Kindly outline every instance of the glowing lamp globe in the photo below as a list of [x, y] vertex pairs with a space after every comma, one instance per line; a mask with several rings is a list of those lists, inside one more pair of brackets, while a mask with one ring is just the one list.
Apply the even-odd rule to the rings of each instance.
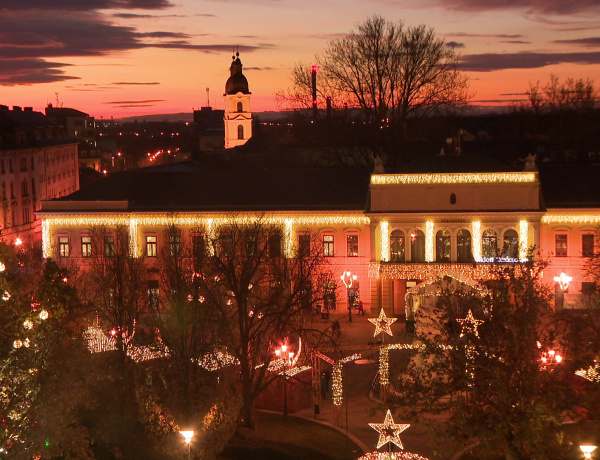
[[189, 444], [191, 441], [194, 435], [194, 431], [192, 430], [188, 431], [181, 431], [179, 432], [185, 439], [186, 444]]
[[589, 459], [591, 459], [591, 453], [595, 450], [597, 446], [591, 445], [580, 445], [580, 448], [584, 455], [584, 458]]

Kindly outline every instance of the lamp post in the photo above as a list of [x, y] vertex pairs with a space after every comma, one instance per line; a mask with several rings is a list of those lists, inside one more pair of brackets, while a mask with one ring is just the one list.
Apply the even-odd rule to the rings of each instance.
[[584, 458], [587, 459], [591, 459], [592, 457], [592, 452], [598, 447], [594, 445], [581, 445], [579, 446], [584, 455]]
[[187, 445], [187, 453], [188, 459], [191, 458], [191, 441], [194, 435], [194, 431], [192, 430], [188, 430], [186, 431], [179, 431], [180, 434], [184, 437], [186, 445]]
[[349, 318], [349, 322], [352, 322], [352, 306], [350, 302], [350, 290], [353, 284], [357, 279], [357, 275], [349, 271], [345, 271], [341, 276], [341, 280], [347, 289], [347, 302]]
[[295, 353], [289, 349], [287, 345], [283, 344], [281, 347], [275, 350], [275, 354], [278, 359], [280, 359], [283, 365], [284, 389], [284, 401], [283, 412], [284, 418], [287, 418], [288, 411], [287, 400], [287, 381], [288, 377], [287, 373], [289, 368], [293, 365], [294, 357]]

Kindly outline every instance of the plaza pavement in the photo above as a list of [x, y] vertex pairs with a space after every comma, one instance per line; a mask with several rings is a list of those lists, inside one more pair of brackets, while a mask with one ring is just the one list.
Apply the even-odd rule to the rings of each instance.
[[[329, 388], [325, 399], [321, 401], [317, 416], [313, 407], [302, 409], [290, 415], [300, 417], [330, 426], [349, 436], [364, 452], [355, 451], [350, 444], [347, 459], [357, 459], [362, 453], [376, 450], [379, 433], [367, 424], [372, 423], [383, 423], [387, 409], [383, 407], [383, 402], [370, 396], [370, 392], [373, 380], [378, 370], [378, 355], [374, 353], [366, 359], [362, 359], [357, 362], [345, 364], [343, 372], [344, 380], [344, 401], [341, 407], [341, 426], [335, 426], [334, 406], [331, 400], [331, 388]], [[365, 345], [380, 338], [373, 338], [374, 325], [366, 320], [370, 317], [368, 309], [365, 316], [352, 315], [353, 322], [349, 323], [347, 312], [331, 313], [329, 320], [320, 320], [325, 328], [337, 319], [341, 327], [340, 344], [349, 350], [343, 354], [347, 356], [355, 352], [354, 346]], [[416, 453], [433, 460], [443, 460], [448, 457], [434, 456], [430, 438], [425, 427], [412, 425], [399, 435], [405, 450]], [[386, 336], [385, 343], [405, 343], [411, 341], [412, 335], [405, 332], [405, 322], [400, 319], [391, 325], [393, 337]], [[406, 423], [394, 415], [394, 423]], [[379, 449], [385, 452], [387, 445]], [[390, 353], [391, 361], [395, 352]]]

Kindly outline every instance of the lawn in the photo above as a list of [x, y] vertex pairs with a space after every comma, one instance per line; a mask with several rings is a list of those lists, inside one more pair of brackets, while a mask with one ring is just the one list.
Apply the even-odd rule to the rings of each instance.
[[257, 413], [255, 423], [256, 429], [243, 431], [241, 436], [235, 436], [221, 456], [225, 460], [302, 460], [306, 459], [317, 460], [340, 460], [357, 459], [362, 453], [358, 447], [343, 434], [329, 427], [320, 424], [290, 416], [285, 421], [281, 414]]

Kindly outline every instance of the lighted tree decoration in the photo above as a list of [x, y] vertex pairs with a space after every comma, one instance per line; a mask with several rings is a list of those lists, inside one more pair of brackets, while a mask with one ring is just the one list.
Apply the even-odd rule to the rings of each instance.
[[379, 434], [377, 449], [388, 443], [388, 452], [383, 452], [375, 451], [367, 453], [359, 458], [359, 460], [429, 460], [419, 455], [409, 452], [392, 452], [392, 444], [396, 445], [400, 450], [405, 450], [399, 436], [404, 431], [411, 426], [408, 424], [395, 424], [390, 410], [388, 409], [385, 419], [383, 423], [369, 423], [369, 426], [376, 430]]
[[394, 336], [391, 330], [391, 326], [398, 318], [387, 318], [385, 311], [381, 308], [380, 313], [378, 318], [368, 318], [368, 321], [375, 325], [374, 337], [381, 333], [388, 334], [390, 336]]
[[472, 312], [470, 308], [467, 315], [464, 319], [456, 319], [462, 326], [462, 330], [460, 336], [462, 338], [468, 334], [472, 334], [476, 337], [479, 338], [478, 326], [484, 322], [483, 320], [474, 319]]

